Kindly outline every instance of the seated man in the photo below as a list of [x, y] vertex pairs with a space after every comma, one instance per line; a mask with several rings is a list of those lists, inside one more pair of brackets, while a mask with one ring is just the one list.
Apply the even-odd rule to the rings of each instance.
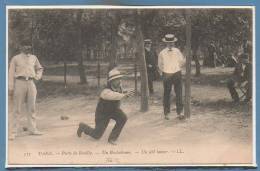
[[85, 134], [97, 139], [101, 138], [103, 134], [109, 123], [110, 119], [112, 119], [116, 121], [116, 123], [108, 139], [108, 142], [113, 145], [116, 145], [115, 141], [116, 141], [120, 134], [127, 120], [127, 116], [125, 114], [120, 108], [120, 100], [124, 99], [124, 98], [132, 96], [134, 92], [135, 91], [123, 92], [121, 85], [121, 77], [123, 77], [117, 69], [114, 69], [109, 72], [108, 84], [106, 88], [101, 92], [98, 104], [97, 105], [95, 115], [95, 127], [94, 129], [90, 127], [86, 124], [84, 123], [80, 123], [77, 132], [78, 137], [81, 137], [81, 135], [84, 131]]
[[227, 85], [228, 88], [232, 98], [236, 104], [237, 103], [239, 102], [239, 97], [237, 92], [235, 88], [240, 86], [242, 84], [246, 83], [246, 97], [244, 101], [247, 102], [251, 100], [252, 94], [252, 65], [249, 61], [248, 54], [243, 54], [239, 57], [238, 62], [237, 64], [236, 64], [234, 72], [230, 79], [228, 80]]

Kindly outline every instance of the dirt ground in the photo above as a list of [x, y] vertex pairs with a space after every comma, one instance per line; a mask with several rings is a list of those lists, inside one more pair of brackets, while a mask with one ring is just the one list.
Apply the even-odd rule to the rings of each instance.
[[[149, 111], [145, 113], [140, 113], [140, 97], [138, 96], [127, 99], [123, 101], [121, 107], [128, 116], [128, 120], [123, 130], [116, 146], [108, 145], [107, 140], [108, 136], [115, 122], [111, 121], [103, 137], [98, 141], [86, 136], [79, 138], [76, 135], [78, 123], [82, 121], [94, 127], [94, 113], [100, 90], [96, 88], [96, 80], [89, 80], [89, 85], [77, 85], [78, 77], [72, 76], [68, 78], [68, 86], [65, 90], [62, 83], [59, 83], [63, 78], [59, 76], [44, 76], [44, 81], [37, 84], [38, 92], [37, 107], [38, 111], [37, 120], [39, 129], [43, 131], [45, 135], [39, 136], [29, 136], [26, 131], [21, 130], [19, 137], [13, 141], [9, 141], [8, 160], [10, 164], [18, 165], [23, 164], [51, 164], [108, 165], [141, 165], [202, 165], [209, 164], [214, 165], [237, 164], [250, 165], [253, 161], [253, 143], [252, 105], [242, 103], [238, 105], [233, 104], [227, 89], [221, 80], [225, 80], [230, 74], [232, 69], [226, 68], [218, 68], [214, 69], [203, 69], [201, 77], [193, 77], [191, 91], [192, 94], [191, 115], [190, 119], [179, 121], [176, 117], [174, 101], [174, 92], [172, 99], [172, 111], [170, 116], [171, 120], [164, 120], [163, 116], [162, 97], [162, 82], [157, 80], [154, 84], [155, 94], [151, 95], [149, 102]], [[133, 80], [129, 79], [124, 81], [126, 88], [133, 88], [134, 84]], [[25, 118], [21, 118], [23, 125], [27, 125]], [[61, 120], [61, 116], [67, 116], [68, 120]], [[11, 103], [9, 107], [11, 114]], [[100, 83], [104, 85], [104, 80]]]

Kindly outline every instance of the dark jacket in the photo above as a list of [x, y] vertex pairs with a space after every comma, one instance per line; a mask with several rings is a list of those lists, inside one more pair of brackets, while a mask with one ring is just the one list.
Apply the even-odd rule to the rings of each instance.
[[[120, 100], [108, 100], [104, 99], [101, 97], [100, 96], [96, 109], [96, 115], [103, 115], [108, 116], [110, 114], [114, 114], [120, 107]], [[113, 90], [109, 87], [111, 86], [107, 86], [106, 90], [107, 89]], [[120, 87], [120, 93], [122, 93], [122, 89]]]
[[241, 63], [237, 63], [235, 67], [235, 69], [233, 73], [233, 78], [235, 81], [242, 82], [247, 81], [251, 83], [252, 81], [252, 64], [250, 63], [245, 64], [245, 68], [243, 70], [243, 65]]
[[252, 83], [252, 64], [251, 63], [247, 63], [244, 70], [243, 75], [243, 81], [249, 81], [247, 82]]
[[152, 79], [156, 79], [157, 75], [157, 62], [158, 58], [156, 52], [152, 50], [148, 51], [145, 48], [145, 56], [147, 71], [148, 77], [151, 77]]

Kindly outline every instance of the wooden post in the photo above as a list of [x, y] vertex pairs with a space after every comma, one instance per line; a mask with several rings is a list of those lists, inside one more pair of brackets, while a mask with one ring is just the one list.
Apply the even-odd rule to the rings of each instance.
[[64, 61], [64, 87], [66, 90], [67, 86], [67, 63], [65, 59]]
[[35, 15], [31, 14], [31, 53], [34, 54], [35, 53], [34, 46], [34, 16]]
[[135, 84], [135, 91], [137, 94], [137, 54], [135, 54], [134, 63], [134, 70]]
[[145, 57], [144, 43], [142, 30], [141, 23], [141, 17], [139, 13], [141, 12], [139, 11], [138, 11], [136, 16], [137, 24], [136, 34], [137, 48], [137, 54], [139, 59], [140, 65], [139, 64], [140, 68], [141, 84], [141, 105], [140, 110], [141, 112], [145, 112], [149, 110], [149, 105], [148, 100], [149, 98], [148, 83], [147, 71]]
[[190, 108], [191, 90], [191, 55], [191, 22], [190, 13], [190, 9], [186, 9], [186, 48], [187, 52], [186, 67], [185, 84], [185, 101], [184, 112], [185, 118], [189, 118], [190, 116]]
[[100, 88], [100, 76], [101, 78], [100, 73], [100, 59], [97, 53], [97, 59], [98, 63], [97, 68], [97, 74], [98, 84], [98, 88]]

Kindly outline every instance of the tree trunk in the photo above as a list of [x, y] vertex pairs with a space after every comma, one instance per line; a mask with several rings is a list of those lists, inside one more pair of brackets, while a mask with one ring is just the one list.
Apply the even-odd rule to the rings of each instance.
[[112, 47], [111, 48], [111, 52], [109, 58], [109, 64], [108, 71], [109, 71], [115, 67], [116, 67], [116, 63], [117, 47], [118, 49], [117, 44], [117, 33], [120, 20], [120, 19], [116, 14], [115, 12], [115, 18], [113, 19], [111, 19], [111, 43]]
[[86, 78], [84, 64], [83, 63], [84, 59], [83, 61], [83, 56], [81, 52], [79, 55], [78, 68], [80, 79], [80, 84], [86, 84], [87, 82]]
[[195, 77], [196, 75], [197, 77], [201, 75], [200, 65], [198, 56], [197, 55], [196, 53], [194, 57], [194, 58], [196, 69]]
[[101, 71], [100, 62], [100, 56], [97, 56], [97, 62], [98, 60], [97, 69], [97, 78], [98, 84], [98, 88], [100, 88], [100, 84], [101, 74], [100, 69]]
[[144, 47], [144, 43], [141, 25], [141, 16], [139, 15], [137, 15], [137, 28], [136, 28], [137, 54], [139, 58], [140, 63], [140, 67], [141, 85], [141, 105], [140, 110], [141, 112], [145, 112], [148, 111], [149, 107], [148, 101], [149, 95], [148, 88], [148, 84], [147, 71], [145, 57]]
[[83, 63], [84, 61], [82, 53], [83, 48], [82, 43], [82, 32], [81, 25], [82, 11], [78, 11], [80, 12], [77, 12], [76, 19], [77, 35], [78, 40], [77, 43], [77, 52], [76, 52], [78, 59], [78, 68], [80, 79], [80, 84], [85, 84], [87, 83], [87, 79], [86, 78], [84, 65]]
[[191, 81], [191, 25], [190, 12], [188, 8], [186, 11], [186, 43], [187, 53], [186, 68], [185, 85], [185, 106], [184, 110], [185, 118], [189, 118], [190, 116], [190, 107], [191, 91], [190, 87]]
[[64, 60], [64, 88], [67, 88], [67, 63], [65, 59]]

